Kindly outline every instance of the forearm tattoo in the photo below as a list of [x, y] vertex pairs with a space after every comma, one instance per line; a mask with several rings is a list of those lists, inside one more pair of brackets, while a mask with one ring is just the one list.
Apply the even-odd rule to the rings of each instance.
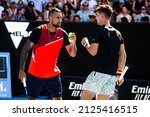
[[20, 56], [20, 69], [24, 70], [25, 64], [29, 50], [31, 49], [31, 43], [33, 43], [29, 40], [28, 39], [22, 49]]

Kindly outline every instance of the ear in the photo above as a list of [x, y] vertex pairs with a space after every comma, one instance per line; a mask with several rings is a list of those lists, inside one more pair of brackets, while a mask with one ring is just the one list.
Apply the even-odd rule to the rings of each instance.
[[51, 20], [52, 18], [51, 14], [50, 16], [49, 14], [48, 19]]
[[53, 16], [49, 15], [48, 15], [49, 18]]

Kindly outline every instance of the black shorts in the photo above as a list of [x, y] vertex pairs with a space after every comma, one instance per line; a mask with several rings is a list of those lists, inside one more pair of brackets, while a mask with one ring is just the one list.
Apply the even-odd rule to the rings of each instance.
[[27, 83], [28, 87], [27, 85], [28, 89], [28, 93], [30, 97], [31, 96], [35, 98], [37, 98], [40, 94], [42, 90], [43, 88], [45, 92], [49, 99], [51, 99], [55, 97], [59, 97], [62, 96], [62, 85], [60, 77], [60, 75], [56, 76], [52, 78], [38, 78], [30, 74], [28, 74], [28, 85]]

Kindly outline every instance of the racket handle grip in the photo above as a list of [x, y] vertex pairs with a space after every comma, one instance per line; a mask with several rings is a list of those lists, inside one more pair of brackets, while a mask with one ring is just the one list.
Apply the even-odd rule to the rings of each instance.
[[120, 79], [124, 77], [125, 74], [128, 69], [128, 66], [125, 66], [125, 67], [121, 75], [120, 74]]
[[24, 87], [28, 86], [26, 84], [26, 78], [23, 78], [22, 81]]

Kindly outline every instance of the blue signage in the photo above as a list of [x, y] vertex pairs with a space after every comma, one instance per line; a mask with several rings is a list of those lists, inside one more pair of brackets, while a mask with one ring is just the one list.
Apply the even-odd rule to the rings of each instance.
[[10, 64], [10, 53], [8, 52], [0, 52], [0, 99], [3, 98], [10, 98], [12, 97], [11, 84], [11, 79]]

